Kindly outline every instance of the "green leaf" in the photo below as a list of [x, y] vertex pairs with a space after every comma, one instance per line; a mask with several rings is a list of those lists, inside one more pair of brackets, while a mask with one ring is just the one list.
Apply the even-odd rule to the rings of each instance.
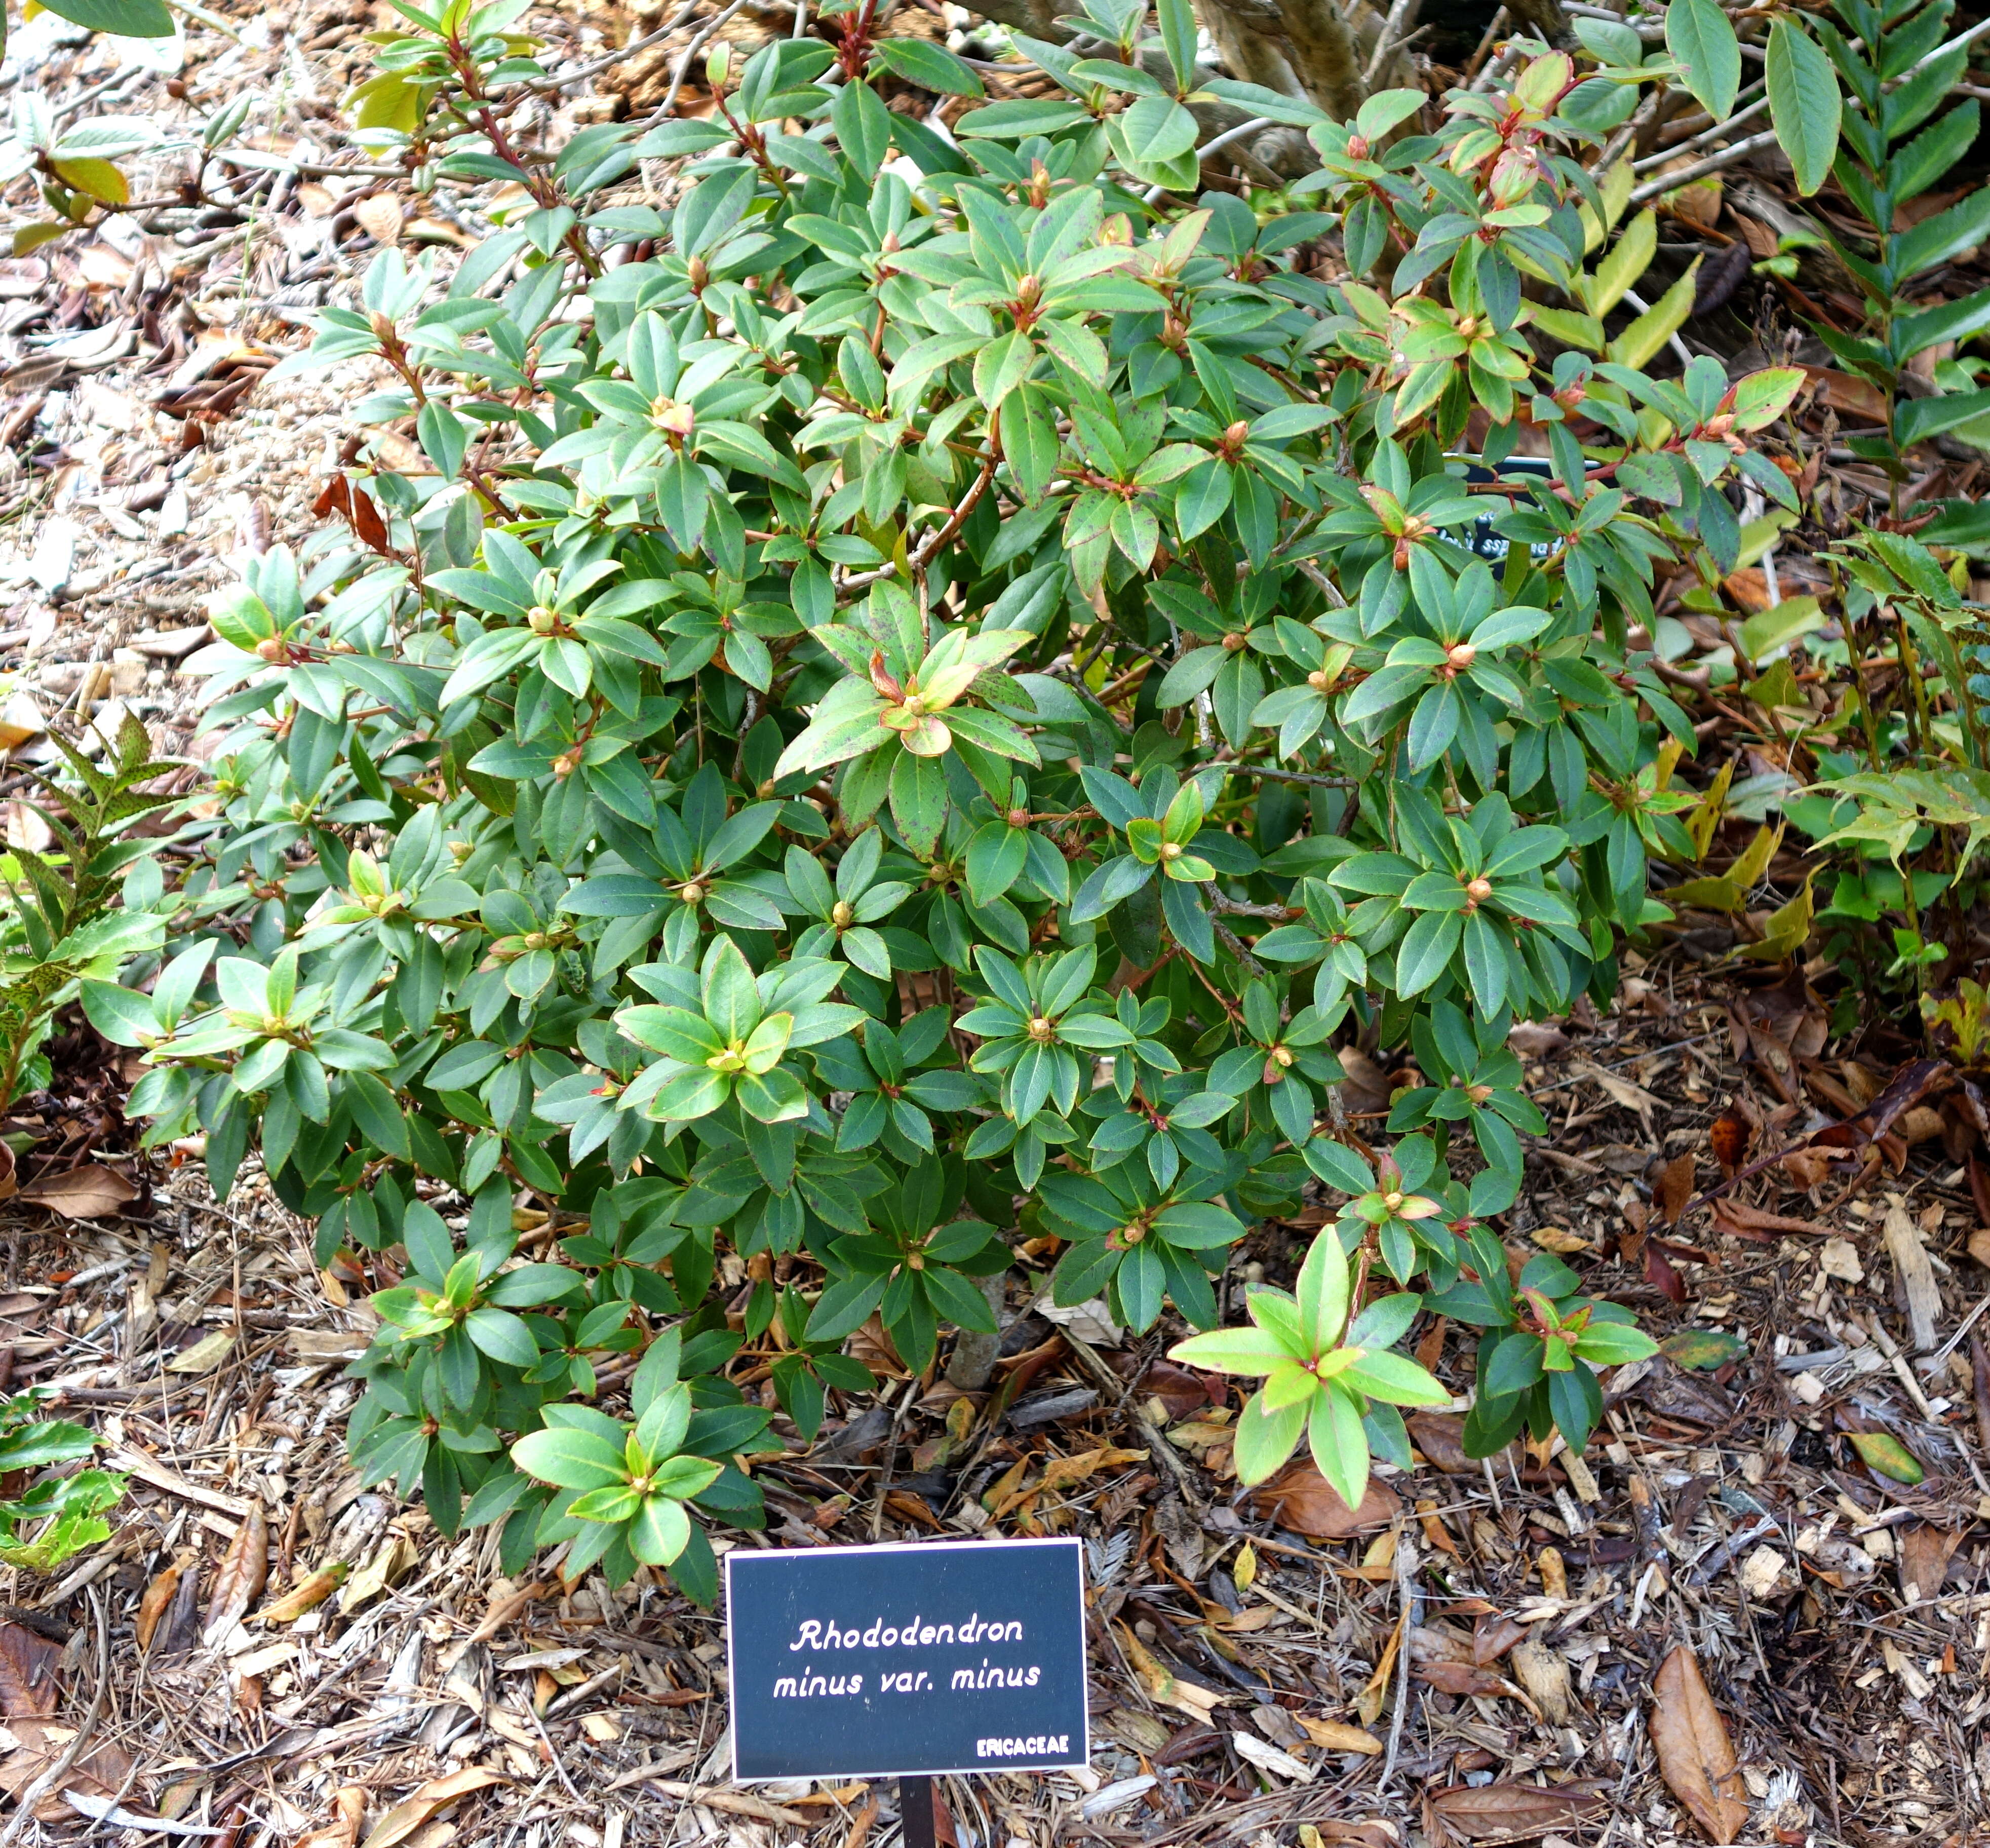
[[1156, 18], [1166, 56], [1176, 79], [1178, 93], [1183, 93], [1193, 87], [1196, 73], [1198, 28], [1192, 0], [1156, 0]]
[[908, 37], [881, 39], [873, 48], [872, 62], [934, 93], [980, 97], [986, 93], [980, 80], [971, 68], [951, 51], [929, 41]]
[[568, 1428], [549, 1428], [523, 1436], [511, 1449], [512, 1460], [528, 1474], [559, 1487], [586, 1490], [627, 1479], [623, 1452], [594, 1432]]
[[922, 858], [932, 854], [946, 817], [949, 803], [946, 775], [940, 759], [902, 752], [892, 769], [888, 787], [892, 816], [909, 847]]
[[631, 1525], [628, 1537], [629, 1549], [638, 1560], [654, 1566], [667, 1566], [675, 1562], [691, 1541], [692, 1524], [680, 1501], [666, 1496], [647, 1497]]
[[1140, 97], [1117, 119], [1129, 158], [1144, 165], [1159, 165], [1190, 152], [1197, 146], [1197, 127], [1194, 117], [1180, 104], [1166, 97]]
[[92, 31], [124, 37], [163, 38], [172, 36], [175, 30], [171, 14], [160, 0], [45, 0], [47, 10]]
[[1664, 16], [1666, 48], [1681, 67], [1685, 85], [1717, 123], [1732, 113], [1740, 80], [1741, 55], [1734, 29], [1724, 11], [1713, 0], [1672, 0]]
[[1277, 1337], [1258, 1327], [1219, 1330], [1190, 1337], [1170, 1349], [1170, 1357], [1184, 1364], [1245, 1376], [1262, 1376], [1292, 1356]]
[[1237, 1420], [1233, 1457], [1239, 1481], [1248, 1486], [1267, 1479], [1289, 1459], [1306, 1428], [1309, 1401], [1304, 1400], [1277, 1410], [1266, 1410], [1262, 1394], [1253, 1395]]
[[1358, 1508], [1363, 1497], [1369, 1474], [1370, 1452], [1360, 1404], [1353, 1394], [1330, 1381], [1312, 1402], [1307, 1432], [1315, 1466], [1350, 1509]]
[[[1744, 648], [1751, 662], [1761, 663], [1775, 651], [1823, 627], [1826, 620], [1817, 597], [1805, 596], [1787, 598], [1774, 607], [1757, 612], [1741, 623], [1740, 635]], [[1985, 401], [1990, 401], [1990, 393], [1985, 393]]]
[[1805, 197], [1816, 193], [1829, 175], [1838, 148], [1842, 104], [1836, 76], [1825, 53], [1810, 36], [1785, 16], [1772, 25], [1765, 56], [1764, 73], [1772, 121], [1780, 144], [1791, 159], [1799, 192]]
[[1338, 1231], [1330, 1225], [1316, 1234], [1296, 1281], [1301, 1330], [1313, 1357], [1325, 1355], [1338, 1340], [1347, 1320], [1350, 1282], [1346, 1260]]

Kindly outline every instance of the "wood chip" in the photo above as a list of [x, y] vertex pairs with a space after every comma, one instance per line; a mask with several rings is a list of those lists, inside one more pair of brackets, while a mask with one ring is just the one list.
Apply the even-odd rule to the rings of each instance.
[[1943, 1312], [1941, 1293], [1917, 1225], [1897, 1198], [1889, 1208], [1883, 1227], [1884, 1239], [1895, 1268], [1899, 1303], [1908, 1318], [1911, 1343], [1915, 1351], [1927, 1352], [1937, 1345], [1939, 1326]]

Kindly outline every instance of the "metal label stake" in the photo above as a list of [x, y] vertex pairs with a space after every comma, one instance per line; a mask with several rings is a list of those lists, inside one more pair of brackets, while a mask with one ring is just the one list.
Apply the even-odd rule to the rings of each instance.
[[898, 1786], [902, 1833], [905, 1848], [936, 1848], [932, 1778], [926, 1775], [908, 1775], [899, 1778]]

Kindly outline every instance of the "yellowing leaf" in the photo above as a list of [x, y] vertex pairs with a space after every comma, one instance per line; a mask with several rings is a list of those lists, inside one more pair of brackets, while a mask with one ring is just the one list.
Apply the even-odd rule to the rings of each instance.
[[211, 1333], [165, 1364], [167, 1371], [195, 1374], [210, 1371], [226, 1359], [235, 1344], [233, 1330], [222, 1327]]
[[1608, 356], [1616, 363], [1639, 370], [1648, 365], [1684, 324], [1691, 312], [1700, 258], [1696, 256], [1682, 276], [1655, 304], [1645, 311], [1611, 343]]
[[69, 157], [50, 161], [55, 175], [73, 191], [83, 193], [103, 203], [121, 206], [128, 202], [130, 195], [127, 183], [120, 170], [110, 161], [94, 158]]
[[1910, 1486], [1920, 1485], [1926, 1473], [1918, 1460], [1896, 1439], [1886, 1432], [1854, 1432], [1848, 1434], [1851, 1443], [1869, 1468], [1885, 1476]]
[[357, 128], [386, 127], [412, 135], [419, 125], [420, 93], [397, 74], [385, 72], [356, 87], [345, 98], [345, 106]]
[[1740, 635], [1744, 648], [1751, 661], [1760, 662], [1771, 652], [1822, 627], [1826, 620], [1818, 599], [1808, 595], [1785, 598], [1782, 602], [1748, 617], [1740, 626]]

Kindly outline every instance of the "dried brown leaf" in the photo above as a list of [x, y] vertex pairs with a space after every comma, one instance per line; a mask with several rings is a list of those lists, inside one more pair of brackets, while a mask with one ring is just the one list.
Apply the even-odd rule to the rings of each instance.
[[175, 1597], [188, 1559], [184, 1556], [165, 1568], [149, 1583], [142, 1597], [134, 1622], [134, 1639], [141, 1653], [150, 1650], [155, 1632]]
[[268, 1543], [267, 1522], [259, 1506], [251, 1504], [221, 1561], [212, 1589], [202, 1640], [212, 1647], [250, 1612], [267, 1580]]
[[393, 1848], [463, 1796], [484, 1788], [510, 1782], [501, 1774], [483, 1765], [472, 1765], [432, 1781], [385, 1813], [365, 1836], [365, 1848]]
[[333, 1819], [301, 1836], [294, 1848], [355, 1848], [366, 1807], [367, 1791], [363, 1785], [349, 1785], [341, 1787], [333, 1797]]
[[57, 1668], [61, 1653], [58, 1647], [19, 1624], [10, 1621], [0, 1623], [0, 1719], [11, 1723], [19, 1718], [53, 1717], [58, 1707]]
[[1747, 1819], [1749, 1811], [1727, 1727], [1704, 1682], [1696, 1656], [1689, 1646], [1680, 1642], [1669, 1653], [1655, 1680], [1649, 1732], [1666, 1783], [1712, 1843], [1731, 1844]]
[[20, 1189], [19, 1197], [25, 1203], [46, 1206], [70, 1221], [110, 1217], [138, 1196], [138, 1189], [118, 1170], [97, 1163], [42, 1177]]
[[1713, 1121], [1710, 1131], [1711, 1149], [1717, 1161], [1730, 1174], [1745, 1160], [1754, 1133], [1753, 1126], [1739, 1113], [1731, 1109], [1724, 1112]]
[[1439, 1659], [1418, 1663], [1414, 1670], [1414, 1679], [1455, 1697], [1498, 1697], [1516, 1692], [1512, 1683], [1495, 1672], [1468, 1663]]
[[1382, 1742], [1363, 1728], [1342, 1722], [1323, 1720], [1296, 1713], [1291, 1716], [1315, 1745], [1329, 1751], [1377, 1756], [1384, 1749]]
[[1915, 1523], [1901, 1530], [1897, 1535], [1900, 1574], [1903, 1595], [1910, 1602], [1920, 1602], [1937, 1597], [1944, 1585], [1950, 1560], [1963, 1538], [1961, 1530], [1948, 1530], [1927, 1523]]
[[1659, 1175], [1656, 1191], [1666, 1225], [1676, 1225], [1693, 1194], [1694, 1188], [1694, 1160], [1691, 1153], [1682, 1153], [1667, 1163]]
[[321, 1603], [345, 1581], [349, 1569], [344, 1562], [334, 1562], [307, 1575], [290, 1591], [267, 1604], [257, 1615], [262, 1622], [290, 1622]]
[[377, 194], [358, 202], [354, 208], [354, 218], [370, 236], [383, 246], [399, 242], [406, 220], [399, 204], [391, 195]]
[[1296, 1459], [1254, 1492], [1254, 1500], [1283, 1526], [1310, 1538], [1333, 1540], [1384, 1529], [1401, 1515], [1402, 1500], [1378, 1478], [1371, 1477], [1359, 1507], [1352, 1510], [1325, 1480], [1309, 1457]]
[[1603, 1806], [1600, 1795], [1591, 1789], [1542, 1788], [1518, 1782], [1499, 1782], [1479, 1787], [1459, 1785], [1432, 1793], [1431, 1807], [1442, 1825], [1472, 1841], [1528, 1840], [1601, 1815]]

